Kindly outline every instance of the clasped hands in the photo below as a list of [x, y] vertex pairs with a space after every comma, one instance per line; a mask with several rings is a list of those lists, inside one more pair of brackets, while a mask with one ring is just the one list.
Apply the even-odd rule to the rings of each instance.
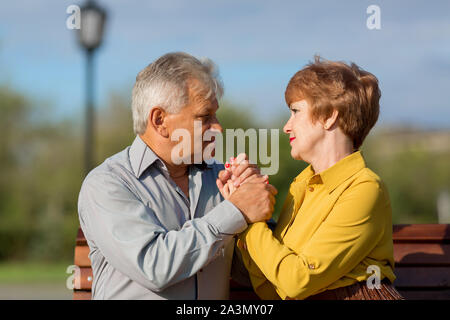
[[268, 183], [268, 175], [261, 175], [260, 170], [256, 164], [250, 164], [246, 154], [242, 153], [235, 158], [230, 158], [230, 163], [225, 163], [225, 170], [220, 171], [216, 183], [223, 197], [234, 204], [241, 212], [248, 223], [252, 223], [256, 222], [269, 220], [272, 216], [275, 203], [275, 196], [277, 192], [276, 188]]

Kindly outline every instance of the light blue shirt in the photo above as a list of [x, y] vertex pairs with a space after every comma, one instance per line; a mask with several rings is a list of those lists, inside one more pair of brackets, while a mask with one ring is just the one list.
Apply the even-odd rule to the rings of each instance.
[[223, 199], [216, 185], [218, 173], [224, 165], [215, 163], [211, 164], [193, 165], [189, 166], [189, 199], [170, 177], [165, 165], [138, 135], [131, 146], [107, 159], [99, 166], [90, 172], [82, 184], [78, 202], [79, 220], [90, 249], [89, 256], [92, 264], [93, 274], [92, 295], [93, 299], [227, 299], [229, 292], [229, 279], [234, 246], [234, 235], [246, 229], [247, 224], [241, 212], [230, 202]]

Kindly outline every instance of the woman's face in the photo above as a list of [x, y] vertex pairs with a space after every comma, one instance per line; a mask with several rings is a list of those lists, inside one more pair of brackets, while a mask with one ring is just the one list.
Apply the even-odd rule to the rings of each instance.
[[314, 156], [318, 151], [318, 147], [325, 134], [325, 130], [322, 123], [320, 121], [312, 122], [310, 106], [306, 100], [302, 100], [294, 102], [290, 106], [291, 115], [283, 129], [284, 132], [289, 135], [291, 150], [291, 156], [295, 159], [305, 161], [309, 163]]

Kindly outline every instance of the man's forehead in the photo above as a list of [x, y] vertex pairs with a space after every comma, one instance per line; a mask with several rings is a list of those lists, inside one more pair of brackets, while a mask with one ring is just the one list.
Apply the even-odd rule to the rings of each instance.
[[194, 110], [197, 112], [212, 112], [217, 110], [219, 106], [216, 98], [214, 97], [213, 97], [209, 99], [204, 99], [206, 98], [196, 100], [194, 104]]
[[189, 83], [188, 88], [189, 100], [189, 104], [193, 106], [193, 108], [197, 110], [204, 109], [218, 109], [218, 103], [214, 92], [212, 92], [210, 88], [203, 84], [201, 84], [198, 80], [194, 80], [197, 82]]

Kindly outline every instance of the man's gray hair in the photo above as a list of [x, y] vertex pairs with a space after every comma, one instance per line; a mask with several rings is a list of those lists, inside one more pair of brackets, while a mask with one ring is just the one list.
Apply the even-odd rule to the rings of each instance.
[[[135, 84], [132, 91], [132, 104], [133, 126], [135, 134], [143, 134], [146, 130], [149, 113], [154, 107], [159, 106], [169, 113], [177, 113], [185, 106], [189, 103], [188, 84], [189, 80], [197, 80], [205, 100], [214, 97], [220, 98], [223, 94], [223, 86], [218, 73], [217, 67], [210, 59], [206, 58], [198, 59], [184, 52], [176, 52], [164, 55], [149, 65], [137, 75]], [[191, 81], [189, 85], [194, 85]]]

